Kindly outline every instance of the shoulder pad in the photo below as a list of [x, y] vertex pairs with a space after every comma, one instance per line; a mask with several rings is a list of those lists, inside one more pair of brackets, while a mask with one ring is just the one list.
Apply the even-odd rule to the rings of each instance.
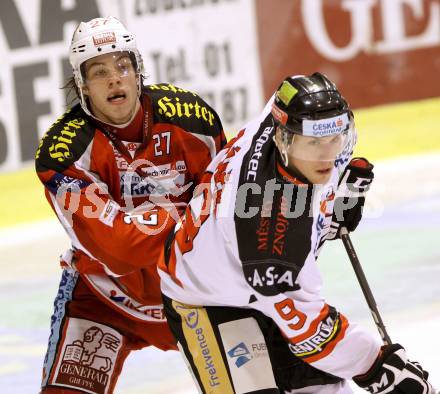
[[76, 161], [85, 151], [92, 140], [95, 132], [95, 127], [90, 124], [79, 104], [68, 110], [49, 128], [49, 129], [42, 138], [36, 153], [36, 165], [37, 171], [51, 169], [58, 172], [62, 172]]
[[143, 87], [143, 93], [148, 95], [151, 99], [154, 110], [153, 118], [155, 123], [170, 123], [178, 126], [189, 132], [216, 137], [222, 132], [222, 125], [219, 117], [215, 110], [210, 107], [200, 96], [195, 93], [175, 86], [171, 84], [160, 83], [160, 84], [147, 85]]

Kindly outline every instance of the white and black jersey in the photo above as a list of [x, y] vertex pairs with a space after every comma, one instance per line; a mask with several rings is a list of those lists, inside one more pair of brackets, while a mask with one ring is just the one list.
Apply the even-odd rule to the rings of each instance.
[[159, 270], [162, 281], [162, 292], [168, 297], [179, 302], [191, 305], [239, 307], [258, 310], [275, 321], [288, 342], [292, 354], [321, 370], [346, 379], [366, 372], [379, 354], [381, 344], [378, 339], [350, 322], [333, 307], [327, 304], [321, 294], [322, 281], [316, 261], [329, 229], [339, 177], [352, 157], [352, 144], [336, 160], [330, 180], [324, 185], [311, 185], [304, 179], [292, 177], [282, 165], [273, 139], [275, 128], [269, 102], [261, 115], [247, 125], [216, 157], [210, 165], [198, 193], [191, 201], [181, 222], [176, 226], [173, 240], [169, 244]]

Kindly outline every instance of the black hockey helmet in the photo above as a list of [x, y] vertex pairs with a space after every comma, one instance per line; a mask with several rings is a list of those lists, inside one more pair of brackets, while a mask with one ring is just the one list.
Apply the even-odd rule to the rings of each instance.
[[317, 72], [309, 76], [295, 76], [285, 78], [276, 91], [271, 111], [275, 124], [279, 130], [275, 141], [285, 166], [288, 166], [289, 157], [303, 160], [322, 161], [335, 160], [351, 152], [356, 142], [356, 134], [353, 114], [347, 102], [342, 96], [334, 84], [323, 74]]
[[348, 104], [337, 89], [334, 83], [321, 73], [316, 72], [309, 76], [302, 76], [286, 77], [277, 89], [272, 107], [272, 114], [276, 122], [281, 125], [287, 130], [296, 134], [311, 135], [304, 128], [304, 120], [313, 121], [332, 118], [345, 115], [349, 124], [353, 119], [353, 115]]

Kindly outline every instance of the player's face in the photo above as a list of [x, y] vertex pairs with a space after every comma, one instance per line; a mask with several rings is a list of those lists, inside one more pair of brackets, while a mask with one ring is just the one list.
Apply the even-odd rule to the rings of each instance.
[[[324, 137], [308, 137], [299, 135], [295, 135], [292, 142], [287, 149], [288, 163], [288, 167], [292, 170], [300, 173], [310, 182], [314, 184], [323, 184], [329, 181], [334, 166], [334, 162], [337, 156], [341, 151], [345, 138], [342, 134]], [[277, 145], [280, 146], [280, 141]]]
[[139, 103], [137, 81], [137, 76], [132, 64], [131, 60], [127, 52], [119, 52], [100, 55], [85, 62], [85, 84], [83, 87], [83, 92], [88, 98], [91, 111], [98, 119], [104, 122], [114, 124], [124, 124], [131, 120], [139, 107]]
[[302, 160], [294, 157], [289, 159], [289, 167], [293, 170], [302, 174], [310, 183], [315, 184], [323, 184], [327, 183], [330, 179], [333, 167], [334, 167], [334, 161], [318, 161]]

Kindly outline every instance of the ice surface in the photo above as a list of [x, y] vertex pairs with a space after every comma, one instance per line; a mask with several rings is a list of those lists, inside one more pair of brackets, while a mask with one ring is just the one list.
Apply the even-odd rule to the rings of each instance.
[[[439, 169], [440, 156], [430, 158], [429, 166], [417, 162], [414, 166], [420, 175], [408, 173], [408, 166], [396, 166], [394, 162], [376, 166], [377, 177], [371, 199], [374, 203], [357, 231], [351, 236], [391, 339], [404, 345], [411, 359], [418, 360], [430, 373], [431, 381], [440, 388], [440, 346], [437, 337], [440, 332], [440, 229], [440, 194], [436, 188], [440, 187], [439, 176], [433, 169]], [[40, 224], [0, 231], [0, 306], [1, 310], [0, 331], [0, 386], [3, 394], [25, 394], [38, 392], [42, 364], [49, 332], [49, 321], [60, 275], [57, 259], [69, 243], [60, 226], [54, 219]], [[178, 352], [162, 352], [151, 348], [132, 353], [129, 357], [116, 390], [116, 394], [185, 394], [196, 393], [190, 376]], [[326, 243], [319, 261], [325, 283], [323, 293], [329, 303], [337, 307], [350, 319], [367, 327], [376, 335], [376, 330], [353, 271], [340, 240]], [[396, 188], [406, 186], [405, 192], [399, 194]], [[365, 392], [353, 386], [356, 393]]]

